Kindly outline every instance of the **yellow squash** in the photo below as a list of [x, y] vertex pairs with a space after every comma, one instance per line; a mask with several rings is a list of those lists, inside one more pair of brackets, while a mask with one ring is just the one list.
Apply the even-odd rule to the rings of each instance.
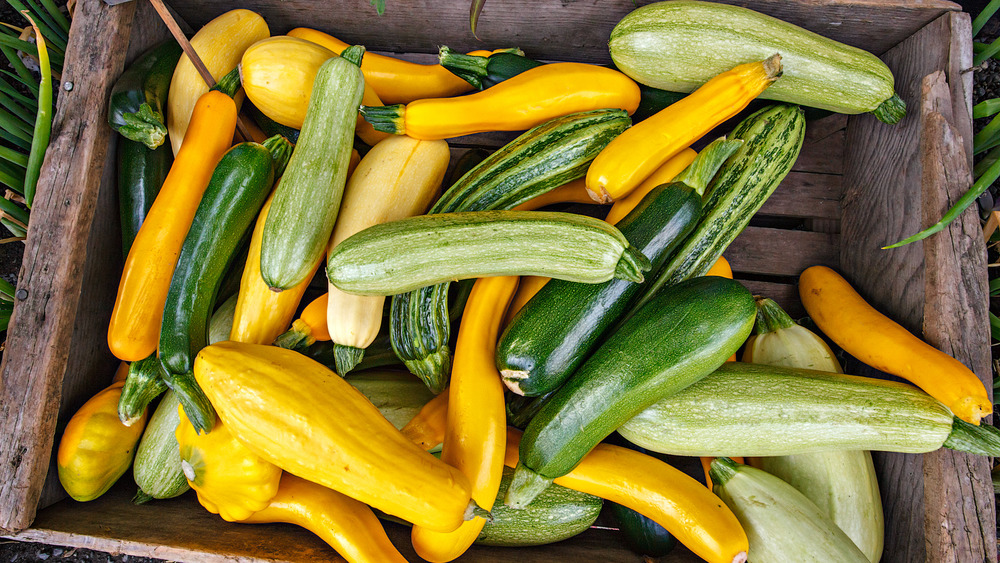
[[924, 342], [868, 304], [840, 274], [825, 266], [814, 266], [805, 270], [799, 277], [799, 293], [806, 311], [819, 328], [840, 347], [859, 360], [875, 368], [908, 380], [945, 405], [958, 417], [967, 422], [978, 425], [981, 418], [992, 413], [992, 405], [984, 385], [974, 372], [957, 360]]
[[551, 278], [540, 276], [521, 276], [517, 290], [507, 311], [503, 325], [505, 327], [509, 325], [516, 313], [547, 283]]
[[73, 416], [67, 424], [59, 443], [57, 454], [58, 477], [63, 487], [72, 498], [82, 502], [96, 499], [107, 491], [129, 468], [146, 424], [148, 409], [133, 426], [126, 426], [118, 419], [117, 406], [128, 369], [127, 364], [122, 363], [118, 369], [113, 383], [86, 402]]
[[662, 184], [670, 182], [693, 162], [698, 153], [690, 148], [685, 148], [660, 166], [631, 193], [624, 197], [616, 200], [605, 219], [609, 224], [615, 224], [631, 212], [652, 189]]
[[[441, 459], [459, 469], [471, 482], [473, 499], [482, 509], [491, 510], [500, 486], [506, 442], [506, 416], [503, 385], [495, 363], [496, 344], [501, 322], [518, 285], [518, 277], [486, 277], [476, 281], [465, 307], [456, 346], [448, 395], [447, 424]], [[445, 562], [454, 560], [465, 552], [479, 536], [485, 523], [484, 519], [476, 518], [464, 523], [454, 532], [440, 533], [414, 525], [411, 536], [412, 544], [418, 555], [431, 562]]]
[[178, 406], [180, 418], [175, 434], [180, 448], [181, 466], [188, 483], [196, 491], [200, 504], [209, 511], [220, 515], [225, 521], [241, 521], [257, 511], [264, 509], [277, 493], [282, 470], [255, 454], [235, 438], [222, 421], [218, 420], [210, 433], [199, 435], [185, 415], [182, 407]]
[[304, 294], [322, 261], [322, 256], [317, 260], [310, 275], [301, 283], [287, 290], [279, 292], [272, 291], [263, 280], [260, 273], [260, 257], [262, 233], [271, 202], [270, 196], [261, 210], [252, 234], [248, 255], [242, 276], [229, 340], [255, 344], [270, 344], [288, 328]]
[[[474, 89], [470, 84], [439, 65], [423, 65], [373, 53], [366, 53], [361, 65], [366, 84], [370, 84], [381, 100], [388, 104], [407, 103], [417, 99], [455, 96]], [[303, 39], [320, 45], [338, 54], [350, 45], [327, 34], [308, 28], [297, 28], [287, 32], [289, 36]]]
[[404, 437], [362, 394], [326, 367], [296, 352], [277, 347], [223, 341], [205, 348], [197, 356], [194, 368], [195, 377], [230, 431], [253, 452], [289, 472], [335, 490], [409, 522], [442, 532], [454, 530], [476, 512], [467, 478], [460, 472], [422, 450]]
[[[313, 42], [289, 36], [275, 36], [256, 42], [244, 52], [240, 64], [240, 73], [243, 87], [249, 100], [268, 117], [281, 124], [297, 129], [302, 129], [315, 77], [322, 63], [339, 54]], [[371, 146], [390, 135], [376, 131], [359, 115], [355, 133], [366, 143]], [[363, 104], [367, 106], [379, 106], [383, 104], [373, 89], [366, 83]], [[373, 55], [366, 54], [365, 58]]]
[[[259, 14], [245, 9], [236, 9], [222, 14], [209, 22], [191, 38], [190, 43], [214, 78], [218, 80], [237, 67], [245, 50], [257, 41], [267, 38], [270, 34], [267, 24]], [[168, 93], [166, 115], [168, 134], [174, 154], [178, 154], [185, 136], [194, 106], [198, 100], [209, 88], [186, 54], [181, 56], [172, 76]]]
[[585, 182], [583, 178], [579, 178], [559, 187], [544, 193], [521, 204], [515, 207], [514, 210], [519, 211], [529, 211], [536, 210], [551, 205], [562, 203], [585, 203], [592, 204], [593, 202], [585, 188]]
[[[450, 159], [450, 151], [446, 141], [422, 141], [403, 136], [394, 136], [378, 143], [364, 157], [347, 183], [328, 251], [332, 252], [339, 243], [358, 232], [375, 225], [424, 213], [437, 197]], [[345, 375], [362, 359], [364, 351], [377, 337], [380, 330], [385, 296], [362, 296], [346, 293], [328, 283], [327, 327], [334, 347], [338, 374]]]
[[343, 494], [284, 472], [276, 495], [266, 507], [242, 520], [243, 523], [271, 523], [278, 522], [294, 524], [310, 530], [333, 548], [350, 563], [406, 563], [406, 559], [398, 552], [388, 538], [380, 522], [368, 506]]
[[580, 63], [555, 63], [532, 68], [483, 91], [455, 98], [432, 98], [416, 100], [406, 105], [361, 108], [365, 118], [379, 130], [426, 140], [443, 139], [489, 131], [516, 131], [529, 129], [556, 117], [573, 113], [608, 108], [617, 108], [633, 113], [638, 106], [640, 94], [637, 84], [620, 72], [604, 67]]
[[299, 318], [293, 322], [290, 329], [275, 339], [273, 344], [288, 349], [301, 350], [311, 345], [317, 341], [330, 341], [330, 336], [327, 325], [327, 307], [329, 295], [323, 294], [309, 303], [303, 310]]
[[401, 429], [401, 433], [424, 450], [431, 450], [443, 443], [447, 421], [447, 410], [449, 398], [449, 392], [441, 392], [424, 405], [418, 413]]
[[586, 185], [593, 200], [604, 203], [617, 200], [628, 195], [665, 162], [723, 122], [737, 114], [781, 75], [780, 55], [776, 55], [764, 61], [740, 65], [715, 77], [691, 94], [632, 127], [611, 141], [594, 160], [587, 172]]

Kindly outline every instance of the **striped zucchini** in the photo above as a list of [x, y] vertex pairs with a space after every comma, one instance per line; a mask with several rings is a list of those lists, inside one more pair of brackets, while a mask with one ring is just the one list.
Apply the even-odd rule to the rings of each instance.
[[321, 258], [334, 228], [346, 182], [358, 110], [364, 90], [364, 80], [360, 67], [364, 47], [356, 46], [345, 49], [341, 57], [333, 57], [322, 65], [316, 75], [305, 120], [298, 141], [287, 168], [275, 191], [262, 236], [261, 251], [261, 276], [270, 287], [278, 291], [291, 288], [302, 282]]
[[905, 114], [905, 103], [894, 93], [892, 72], [882, 61], [870, 53], [826, 38], [794, 25], [743, 7], [695, 0], [671, 0], [644, 6], [625, 16], [612, 31], [609, 46], [612, 58], [619, 69], [640, 83], [670, 91], [690, 92], [720, 73], [740, 64], [764, 59], [776, 53], [781, 53], [784, 70], [782, 78], [763, 93], [760, 97], [850, 114], [874, 112], [877, 118], [887, 123], [897, 123]]
[[519, 458], [514, 480], [505, 499], [505, 503], [516, 508], [525, 506], [554, 479], [567, 474], [601, 441], [621, 425], [650, 405], [681, 390], [711, 373], [742, 345], [752, 329], [756, 310], [752, 295], [739, 282], [715, 276], [695, 278], [669, 288], [636, 313], [606, 340], [542, 408], [527, 427], [519, 446]]
[[[431, 209], [430, 213], [500, 209], [510, 209], [572, 180], [584, 177], [588, 165], [610, 141], [630, 126], [631, 121], [625, 111], [606, 109], [573, 114], [554, 119], [528, 131], [495, 152], [470, 170], [453, 184]], [[398, 295], [392, 299], [391, 332], [393, 348], [409, 370], [426, 382], [431, 389], [443, 389], [447, 382], [450, 366], [450, 328], [447, 299], [449, 284], [445, 283]]]
[[615, 277], [639, 283], [650, 266], [648, 259], [630, 245], [620, 231], [603, 221], [575, 214], [554, 212], [481, 211], [418, 216], [372, 226], [344, 240], [329, 255], [327, 274], [330, 282], [340, 290], [361, 295], [392, 295], [451, 280], [510, 275], [537, 275], [584, 283], [601, 283]]
[[712, 461], [710, 473], [714, 485], [713, 490], [734, 513], [746, 532], [749, 540], [748, 559], [756, 563], [783, 563], [791, 561], [805, 563], [869, 563], [867, 558], [843, 531], [811, 501], [790, 485], [767, 472], [734, 462], [726, 457]]
[[180, 420], [178, 408], [180, 402], [174, 391], [167, 391], [148, 423], [138, 446], [133, 464], [133, 477], [139, 489], [133, 502], [140, 504], [152, 499], [164, 499], [176, 497], [190, 489], [181, 467], [181, 458], [175, 432]]
[[803, 144], [806, 122], [801, 107], [787, 105], [771, 105], [754, 113], [738, 124], [727, 138], [731, 140], [741, 139], [745, 142], [726, 162], [713, 179], [706, 192], [701, 221], [645, 290], [643, 295], [631, 309], [635, 311], [651, 299], [662, 288], [696, 276], [704, 275], [746, 226], [753, 215], [763, 204], [790, 171]]
[[666, 454], [694, 456], [774, 456], [833, 450], [870, 450], [918, 453], [934, 451], [943, 446], [982, 455], [997, 455], [1000, 451], [996, 430], [985, 425], [979, 427], [957, 420], [947, 407], [917, 388], [905, 384], [818, 371], [733, 362], [729, 362], [707, 377], [671, 397], [660, 400], [618, 428], [621, 435], [640, 447]]

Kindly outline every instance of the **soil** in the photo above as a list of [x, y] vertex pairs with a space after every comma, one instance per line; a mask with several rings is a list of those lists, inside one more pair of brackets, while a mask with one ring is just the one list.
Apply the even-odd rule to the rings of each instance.
[[25, 563], [43, 561], [54, 563], [105, 563], [109, 562], [120, 563], [156, 563], [162, 560], [126, 555], [113, 555], [98, 551], [41, 544], [25, 543], [8, 540], [0, 540], [0, 563]]

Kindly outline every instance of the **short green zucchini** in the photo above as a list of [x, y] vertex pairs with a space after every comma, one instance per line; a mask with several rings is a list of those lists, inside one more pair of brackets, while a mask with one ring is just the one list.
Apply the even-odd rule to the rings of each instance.
[[346, 181], [358, 110], [364, 90], [364, 79], [360, 68], [364, 47], [352, 46], [344, 50], [341, 56], [326, 61], [317, 72], [304, 123], [287, 169], [276, 188], [262, 234], [260, 266], [262, 279], [275, 291], [288, 289], [302, 282], [325, 251], [336, 221]]
[[291, 145], [281, 136], [269, 138], [264, 145], [250, 142], [236, 145], [222, 157], [209, 182], [182, 247], [166, 299], [158, 349], [166, 383], [178, 395], [188, 417], [197, 430], [208, 432], [214, 425], [214, 411], [194, 379], [192, 371], [195, 356], [207, 343], [209, 321], [222, 280], [246, 233], [252, 225], [271, 189], [276, 168], [281, 168], [291, 151]]
[[519, 458], [514, 480], [505, 499], [505, 503], [516, 508], [525, 506], [554, 479], [569, 473], [584, 456], [617, 428], [650, 405], [681, 390], [711, 373], [742, 345], [753, 327], [756, 309], [752, 294], [736, 281], [718, 277], [699, 277], [668, 288], [628, 319], [573, 375], [542, 408], [527, 427], [520, 443]]
[[995, 429], [960, 423], [944, 405], [917, 388], [906, 384], [803, 369], [731, 362], [683, 391], [658, 401], [621, 426], [618, 431], [626, 439], [644, 448], [662, 453], [692, 456], [774, 456], [831, 450], [870, 450], [918, 453], [934, 451], [943, 446], [986, 455], [993, 450], [1000, 454]]
[[170, 81], [182, 51], [178, 43], [171, 39], [160, 44], [143, 54], [135, 63], [122, 73], [112, 88], [109, 100], [108, 123], [116, 131], [128, 139], [144, 144], [150, 149], [155, 149], [163, 144], [167, 131], [164, 121], [164, 111]]
[[811, 501], [790, 485], [767, 472], [734, 462], [727, 458], [718, 458], [712, 462], [710, 475], [714, 485], [713, 490], [733, 512], [745, 530], [749, 539], [748, 560], [758, 563], [782, 563], [786, 562], [819, 563], [835, 562], [852, 563], [869, 563], [867, 558], [843, 531]]
[[612, 31], [609, 42], [612, 59], [623, 72], [642, 84], [671, 91], [691, 92], [715, 76], [740, 64], [761, 60], [777, 52], [782, 55], [783, 75], [760, 97], [850, 114], [874, 112], [877, 118], [887, 123], [897, 123], [905, 114], [905, 104], [894, 92], [894, 78], [889, 68], [873, 54], [826, 38], [794, 25], [740, 6], [694, 0], [670, 0], [646, 5], [625, 16]]
[[599, 220], [584, 216], [557, 212], [481, 211], [419, 216], [372, 226], [344, 240], [329, 255], [327, 274], [332, 285], [346, 292], [367, 295], [392, 295], [451, 280], [508, 275], [537, 275], [585, 283], [600, 283], [615, 277], [636, 282], [642, 282], [642, 272], [649, 269], [649, 260], [631, 245], [617, 229]]
[[138, 446], [133, 464], [133, 477], [139, 489], [133, 502], [138, 504], [153, 499], [163, 499], [176, 497], [188, 490], [189, 486], [182, 469], [179, 447], [175, 434], [179, 421], [178, 406], [181, 402], [172, 391], [168, 391], [163, 397], [148, 423]]

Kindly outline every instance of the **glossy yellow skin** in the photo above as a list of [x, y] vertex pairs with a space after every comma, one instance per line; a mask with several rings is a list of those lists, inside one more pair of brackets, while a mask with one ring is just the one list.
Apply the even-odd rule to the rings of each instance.
[[[304, 122], [314, 80], [319, 68], [325, 61], [339, 53], [307, 40], [288, 36], [274, 36], [255, 43], [244, 52], [240, 64], [240, 72], [244, 91], [253, 104], [272, 120], [295, 129], [301, 129]], [[372, 145], [391, 135], [376, 131], [359, 116], [356, 132], [366, 144]], [[384, 105], [373, 89], [367, 83], [362, 103], [367, 106]]]
[[406, 563], [406, 559], [398, 552], [388, 538], [380, 522], [368, 506], [343, 494], [284, 472], [276, 495], [265, 508], [244, 519], [243, 523], [269, 523], [280, 522], [294, 524], [308, 529], [332, 547], [350, 563], [384, 562], [389, 563]]
[[279, 292], [272, 291], [264, 281], [260, 272], [260, 258], [263, 229], [272, 200], [270, 196], [261, 210], [252, 234], [248, 255], [242, 276], [229, 340], [255, 344], [270, 344], [289, 327], [302, 298], [322, 260], [322, 255], [315, 263], [311, 273], [304, 281], [289, 289]]
[[[222, 14], [209, 22], [191, 38], [190, 43], [213, 77], [219, 80], [238, 65], [245, 50], [257, 41], [267, 38], [270, 34], [267, 24], [259, 14], [245, 9], [236, 9]], [[172, 77], [167, 99], [166, 120], [168, 135], [174, 154], [178, 154], [187, 131], [194, 107], [199, 98], [210, 89], [185, 53], [180, 58]]]
[[992, 413], [992, 405], [984, 385], [974, 372], [957, 360], [924, 342], [868, 304], [842, 276], [826, 266], [814, 266], [805, 270], [799, 277], [799, 293], [806, 311], [820, 329], [844, 350], [859, 360], [877, 369], [906, 379], [946, 405], [958, 417], [967, 422], [978, 425], [981, 418]]
[[418, 525], [445, 532], [458, 528], [472, 505], [469, 481], [462, 473], [425, 452], [408, 440], [358, 391], [326, 367], [296, 352], [276, 347], [223, 341], [205, 348], [196, 357], [194, 372], [197, 381], [215, 407], [220, 418], [237, 439], [258, 455], [291, 473], [346, 494], [373, 507]]
[[57, 454], [57, 465], [59, 480], [66, 492], [74, 499], [82, 502], [96, 499], [106, 492], [129, 468], [147, 421], [148, 408], [136, 423], [127, 428], [118, 418], [117, 407], [128, 366], [123, 363], [117, 372], [114, 383], [91, 398], [76, 412], [67, 424], [59, 443]]
[[[496, 341], [504, 314], [518, 286], [518, 276], [480, 278], [476, 281], [466, 304], [456, 346], [448, 395], [447, 424], [441, 460], [457, 468], [468, 477], [472, 488], [472, 498], [482, 508], [491, 510], [500, 486], [506, 442], [506, 415], [502, 380], [495, 364]], [[412, 544], [418, 555], [431, 562], [450, 562], [462, 555], [478, 537], [485, 523], [482, 517], [465, 522], [454, 532], [439, 533], [414, 525], [411, 535]]]
[[[665, 528], [680, 542], [698, 556], [710, 563], [724, 563], [745, 562], [749, 539], [733, 512], [713, 493], [693, 478], [654, 457], [629, 449], [602, 443], [585, 456], [578, 466], [565, 476], [555, 479], [555, 484], [600, 497], [630, 508], [652, 519]], [[508, 430], [505, 465], [516, 467], [521, 432], [512, 428]]]
[[620, 72], [600, 66], [578, 63], [554, 63], [533, 68], [480, 92], [455, 98], [436, 98], [415, 100], [405, 106], [402, 119], [405, 135], [424, 140], [442, 139], [488, 131], [517, 131], [529, 129], [556, 117], [578, 112], [607, 108], [618, 108], [633, 114], [639, 103], [640, 93], [637, 84]]
[[[470, 84], [439, 65], [423, 65], [372, 53], [365, 53], [361, 66], [366, 81], [385, 104], [408, 103], [417, 99], [455, 96], [473, 90]], [[289, 36], [311, 41], [338, 54], [350, 45], [327, 34], [307, 28], [297, 28], [288, 32]]]
[[505, 316], [503, 327], [508, 326], [520, 309], [543, 287], [551, 278], [540, 276], [521, 276], [518, 287]]
[[713, 78], [691, 94], [630, 128], [609, 143], [591, 164], [586, 177], [586, 187], [594, 200], [600, 202], [616, 201], [628, 195], [664, 163], [723, 122], [737, 114], [770, 85], [780, 74], [780, 62], [770, 63], [765, 61], [740, 65]]
[[[332, 251], [337, 244], [360, 231], [378, 224], [423, 214], [437, 198], [450, 160], [450, 151], [446, 141], [422, 141], [403, 136], [390, 136], [370, 149], [347, 182], [328, 251]], [[381, 325], [385, 296], [362, 296], [343, 292], [328, 282], [327, 325], [331, 340], [336, 344], [366, 349], [377, 338]]]
[[[729, 279], [733, 279], [733, 273], [729, 262], [721, 255], [705, 275], [708, 276], [714, 276], [723, 277]], [[735, 361], [735, 356], [734, 358], [730, 361]]]
[[693, 162], [698, 153], [690, 148], [684, 148], [681, 152], [670, 158], [658, 168], [633, 191], [626, 196], [615, 201], [605, 220], [611, 224], [615, 224], [631, 212], [652, 189], [662, 184], [669, 183]]
[[442, 444], [444, 439], [447, 421], [447, 410], [449, 398], [449, 392], [442, 392], [436, 396], [422, 407], [420, 411], [401, 429], [401, 433], [424, 450], [430, 450]]
[[551, 205], [561, 203], [585, 203], [592, 204], [593, 202], [585, 188], [585, 183], [583, 178], [579, 178], [561, 186], [542, 194], [515, 207], [513, 210], [518, 211], [527, 211], [536, 210]]
[[197, 492], [199, 502], [209, 511], [220, 515], [225, 521], [240, 521], [267, 507], [272, 498], [277, 494], [282, 471], [276, 466], [262, 459], [237, 440], [221, 421], [218, 420], [210, 433], [198, 435], [185, 415], [182, 407], [178, 405], [180, 420], [175, 434], [179, 444], [182, 468], [190, 486]]

